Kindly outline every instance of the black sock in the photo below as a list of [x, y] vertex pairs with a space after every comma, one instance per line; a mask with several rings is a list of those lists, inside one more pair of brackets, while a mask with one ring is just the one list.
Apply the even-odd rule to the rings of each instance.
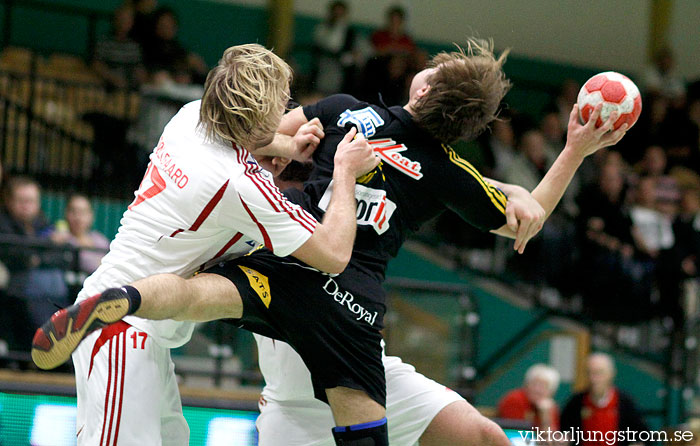
[[388, 438], [387, 419], [383, 417], [381, 420], [349, 426], [339, 426], [332, 429], [335, 442], [337, 446], [389, 446]]
[[126, 292], [129, 298], [129, 303], [130, 301], [129, 307], [128, 314], [133, 314], [140, 308], [141, 302], [141, 296], [138, 290], [132, 286], [127, 285], [120, 288]]

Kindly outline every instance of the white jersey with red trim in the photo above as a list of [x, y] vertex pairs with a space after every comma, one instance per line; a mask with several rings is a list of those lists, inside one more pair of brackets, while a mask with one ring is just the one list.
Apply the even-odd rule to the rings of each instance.
[[[154, 274], [171, 273], [187, 277], [211, 264], [245, 254], [260, 242], [280, 256], [290, 255], [313, 234], [317, 221], [300, 207], [286, 200], [274, 184], [271, 174], [260, 167], [248, 151], [240, 147], [207, 141], [198, 127], [200, 100], [184, 106], [167, 125], [157, 146], [151, 154], [149, 166], [133, 201], [121, 220], [119, 230], [100, 266], [85, 282], [78, 301], [112, 287], [121, 286]], [[189, 341], [194, 324], [174, 321], [151, 321], [129, 316], [127, 322], [152, 336], [160, 344], [170, 349]]]

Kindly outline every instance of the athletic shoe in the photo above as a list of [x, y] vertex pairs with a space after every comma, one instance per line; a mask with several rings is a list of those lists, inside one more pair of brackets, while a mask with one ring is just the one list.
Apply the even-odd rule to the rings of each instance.
[[96, 295], [56, 312], [42, 327], [37, 330], [33, 339], [31, 354], [33, 361], [39, 368], [48, 370], [55, 368], [66, 362], [82, 340], [90, 333], [105, 326], [119, 321], [129, 313], [130, 301], [129, 296], [123, 288], [111, 288], [100, 294]]

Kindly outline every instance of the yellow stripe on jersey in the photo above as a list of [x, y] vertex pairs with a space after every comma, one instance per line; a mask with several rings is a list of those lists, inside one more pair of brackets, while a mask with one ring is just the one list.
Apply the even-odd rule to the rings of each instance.
[[442, 143], [443, 148], [448, 155], [451, 162], [468, 172], [471, 176], [475, 178], [482, 187], [496, 208], [501, 212], [505, 214], [505, 210], [507, 199], [502, 191], [485, 181], [479, 172], [467, 161], [462, 158], [450, 147]]

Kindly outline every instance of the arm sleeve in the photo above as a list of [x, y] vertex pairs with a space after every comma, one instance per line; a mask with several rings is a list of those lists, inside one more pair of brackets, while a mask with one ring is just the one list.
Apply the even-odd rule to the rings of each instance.
[[352, 96], [345, 94], [336, 94], [323, 99], [314, 104], [308, 105], [303, 107], [304, 114], [308, 120], [315, 118], [319, 118], [324, 128], [328, 127], [332, 123], [337, 120], [340, 114], [350, 107], [360, 102]]
[[438, 195], [440, 199], [447, 207], [458, 215], [465, 221], [484, 231], [496, 229], [506, 224], [505, 212], [507, 198], [501, 190], [484, 180], [480, 173], [468, 162], [459, 156], [450, 146], [442, 145], [448, 159], [444, 164], [439, 176]]
[[258, 170], [251, 170], [236, 181], [235, 188], [231, 188], [227, 201], [228, 205], [220, 215], [220, 222], [225, 225], [264, 245], [278, 256], [287, 256], [296, 250], [310, 238], [318, 223], [310, 214], [301, 207], [287, 200], [273, 183], [268, 174]]

